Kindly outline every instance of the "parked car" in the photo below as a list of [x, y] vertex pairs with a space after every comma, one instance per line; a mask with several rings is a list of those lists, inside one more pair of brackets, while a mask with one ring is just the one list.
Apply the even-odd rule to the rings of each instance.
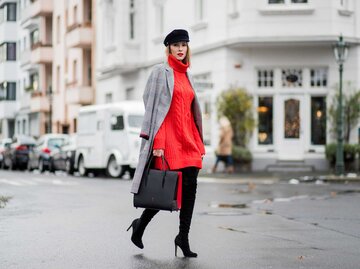
[[12, 139], [10, 138], [5, 138], [0, 141], [0, 166], [2, 166], [3, 158], [3, 154], [6, 148], [9, 147], [12, 141]]
[[31, 148], [29, 155], [28, 170], [30, 171], [34, 169], [39, 169], [40, 172], [44, 172], [45, 170], [54, 171], [54, 167], [51, 166], [51, 153], [65, 144], [69, 140], [69, 135], [65, 134], [45, 134], [39, 138], [37, 142], [35, 147]]
[[144, 111], [143, 103], [136, 101], [123, 101], [121, 102], [108, 104], [84, 106], [79, 108], [78, 122], [77, 143], [75, 165], [81, 176], [85, 176], [89, 171], [94, 171], [105, 170], [108, 176], [115, 178], [122, 177], [127, 170], [132, 178], [138, 161], [141, 140], [139, 137]]
[[73, 174], [75, 170], [74, 163], [75, 163], [76, 141], [76, 135], [74, 134], [69, 136], [69, 138], [66, 143], [64, 143], [61, 147], [57, 147], [51, 152], [50, 157], [51, 158], [50, 163], [51, 170], [55, 171], [56, 170], [60, 170], [65, 171], [69, 174]]
[[3, 155], [2, 168], [5, 169], [9, 168], [12, 170], [14, 170], [18, 168], [21, 169], [26, 169], [27, 165], [28, 165], [29, 155], [31, 148], [33, 148], [36, 142], [35, 139], [29, 136], [15, 136], [12, 140], [11, 144], [4, 149]]

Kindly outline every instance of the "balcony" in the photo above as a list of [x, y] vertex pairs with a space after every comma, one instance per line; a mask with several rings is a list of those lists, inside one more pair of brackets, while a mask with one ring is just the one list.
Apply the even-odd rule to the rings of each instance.
[[90, 23], [86, 23], [82, 24], [75, 24], [67, 28], [66, 40], [66, 44], [67, 48], [90, 48], [92, 43], [92, 28]]
[[70, 83], [66, 85], [67, 92], [66, 90], [66, 103], [71, 104], [75, 104], [88, 105], [93, 103], [93, 99], [94, 95], [93, 88], [90, 86], [86, 86], [82, 85], [82, 86], [78, 85], [75, 83]]
[[8, 119], [15, 118], [16, 108], [16, 101], [14, 100], [0, 100], [0, 119], [6, 118]]
[[33, 2], [28, 6], [24, 9], [22, 11], [22, 20], [24, 21], [35, 18], [39, 16], [50, 16], [53, 12], [53, 1], [45, 0], [36, 0]]
[[48, 64], [52, 63], [53, 59], [53, 50], [52, 45], [45, 45], [40, 42], [37, 43], [32, 45], [31, 50], [31, 62], [37, 64]]
[[49, 101], [49, 97], [44, 94], [43, 92], [39, 91], [35, 91], [31, 93], [31, 95], [30, 108], [31, 112], [49, 112], [50, 108]]

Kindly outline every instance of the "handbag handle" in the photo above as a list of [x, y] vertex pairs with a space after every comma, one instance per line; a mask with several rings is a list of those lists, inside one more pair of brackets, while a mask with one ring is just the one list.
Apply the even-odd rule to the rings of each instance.
[[[169, 164], [164, 155], [161, 156], [162, 160], [162, 168], [164, 172], [162, 183], [162, 187], [164, 187], [165, 182], [166, 174], [167, 171], [171, 169], [170, 168]], [[150, 166], [152, 162], [154, 155], [152, 154], [148, 162], [148, 164], [145, 170], [145, 173], [148, 174], [150, 169]], [[165, 162], [168, 168], [168, 170], [164, 169], [164, 164]], [[147, 176], [145, 179], [145, 185], [147, 185]]]

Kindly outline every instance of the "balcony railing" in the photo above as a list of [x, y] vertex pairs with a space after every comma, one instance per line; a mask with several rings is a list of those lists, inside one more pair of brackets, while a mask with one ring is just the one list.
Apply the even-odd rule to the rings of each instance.
[[70, 48], [90, 48], [92, 43], [92, 29], [91, 24], [90, 22], [86, 22], [82, 24], [74, 24], [67, 27], [66, 42], [67, 47]]
[[47, 64], [52, 63], [53, 59], [53, 49], [51, 44], [44, 44], [40, 42], [38, 42], [31, 45], [31, 61], [32, 63], [41, 64]]

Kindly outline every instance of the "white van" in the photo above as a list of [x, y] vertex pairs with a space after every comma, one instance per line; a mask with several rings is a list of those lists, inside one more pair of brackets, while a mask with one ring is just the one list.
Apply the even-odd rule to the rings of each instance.
[[144, 107], [142, 102], [138, 101], [124, 101], [116, 103], [96, 105], [84, 106], [79, 109], [75, 161], [75, 167], [79, 172], [81, 176], [85, 176], [90, 171], [105, 170], [108, 176], [113, 177], [122, 177], [126, 171], [130, 172], [131, 177], [133, 176], [138, 160], [141, 140], [139, 136], [144, 113]]

